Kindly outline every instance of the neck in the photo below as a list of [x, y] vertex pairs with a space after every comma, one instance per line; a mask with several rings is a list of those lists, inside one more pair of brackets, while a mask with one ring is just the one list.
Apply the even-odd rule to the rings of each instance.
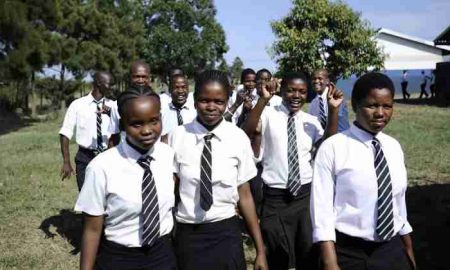
[[366, 132], [374, 136], [378, 133], [374, 133], [368, 130], [362, 126], [359, 122], [355, 121], [354, 120], [354, 125]]
[[186, 104], [185, 103], [181, 104], [176, 104], [172, 102], [172, 104], [175, 108], [179, 109], [184, 108], [182, 107]]
[[204, 127], [209, 131], [211, 131], [220, 124], [223, 120], [223, 118], [220, 119], [217, 123], [213, 125], [209, 125], [205, 123], [197, 116], [197, 121]]
[[95, 100], [97, 100], [97, 101], [103, 98], [104, 96], [101, 92], [95, 89], [91, 92], [93, 93], [91, 93]]
[[130, 141], [128, 137], [127, 136], [126, 141], [130, 147], [131, 147], [138, 152], [143, 155], [147, 153], [149, 149], [144, 149], [134, 144]]

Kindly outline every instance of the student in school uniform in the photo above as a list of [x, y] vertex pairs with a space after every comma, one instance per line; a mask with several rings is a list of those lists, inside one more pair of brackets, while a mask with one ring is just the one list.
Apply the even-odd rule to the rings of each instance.
[[[242, 124], [246, 117], [248, 113], [252, 108], [257, 97], [256, 88], [256, 72], [250, 68], [245, 68], [241, 73], [241, 83], [243, 86], [243, 88], [238, 90], [235, 95], [231, 97], [233, 105], [227, 110], [234, 115], [232, 117], [232, 122], [238, 125]], [[238, 97], [238, 96], [242, 94], [243, 100], [242, 103]]]
[[395, 88], [392, 82], [386, 75], [379, 73], [368, 73], [359, 78], [355, 83], [352, 94], [352, 106], [356, 116], [356, 120], [349, 129], [326, 140], [319, 149], [315, 161], [311, 205], [311, 214], [313, 225], [313, 240], [320, 245], [322, 263], [325, 270], [392, 270], [415, 269], [415, 262], [410, 234], [412, 229], [407, 219], [405, 196], [407, 185], [407, 176], [402, 149], [397, 140], [382, 132], [390, 120], [393, 110]]
[[179, 181], [179, 193], [181, 200], [177, 206], [175, 246], [179, 269], [183, 270], [200, 269], [232, 269], [242, 270], [247, 269], [243, 249], [239, 220], [236, 214], [236, 206], [238, 206], [241, 214], [244, 218], [249, 232], [255, 242], [256, 254], [255, 269], [268, 269], [261, 235], [248, 181], [256, 175], [256, 170], [249, 140], [243, 131], [231, 123], [223, 120], [222, 116], [226, 108], [228, 96], [229, 84], [225, 74], [216, 70], [206, 70], [197, 77], [194, 96], [197, 113], [197, 118], [191, 122], [176, 128], [169, 136], [169, 144], [175, 151], [177, 177]]
[[63, 159], [63, 165], [61, 169], [62, 180], [70, 177], [73, 173], [73, 168], [70, 161], [69, 144], [75, 130], [75, 138], [79, 148], [75, 158], [77, 186], [80, 191], [82, 189], [85, 174], [85, 170], [90, 161], [99, 153], [105, 150], [108, 144], [108, 129], [110, 122], [110, 116], [111, 108], [115, 106], [115, 102], [105, 97], [110, 93], [113, 80], [111, 73], [101, 71], [94, 74], [93, 89], [88, 95], [77, 99], [72, 102], [67, 110], [62, 126], [59, 132], [60, 136], [60, 142]]
[[192, 121], [196, 117], [197, 113], [193, 103], [188, 102], [189, 97], [193, 98], [193, 94], [189, 92], [189, 87], [187, 79], [184, 75], [175, 75], [171, 77], [169, 84], [169, 88], [171, 95], [171, 101], [166, 108], [162, 110], [162, 122], [163, 126], [162, 133], [162, 141], [167, 141], [167, 135], [176, 127]]
[[118, 99], [118, 106], [122, 125], [126, 133], [126, 140], [96, 157], [89, 165], [86, 172], [86, 179], [75, 206], [75, 210], [83, 212], [84, 224], [81, 249], [80, 266], [82, 270], [102, 269], [117, 270], [159, 269], [163, 270], [176, 269], [176, 260], [172, 247], [170, 236], [173, 226], [174, 189], [175, 185], [173, 174], [174, 153], [172, 149], [159, 141], [161, 130], [160, 107], [159, 96], [149, 90], [130, 86], [128, 90], [121, 94]]
[[176, 76], [181, 75], [185, 76], [186, 75], [183, 69], [179, 67], [171, 67], [168, 72], [167, 75], [167, 79], [166, 77], [168, 87], [167, 90], [163, 91], [160, 95], [160, 98], [162, 106], [163, 106], [162, 109], [165, 109], [165, 106], [171, 103], [172, 99], [172, 95], [170, 89], [170, 84], [172, 77]]
[[[327, 101], [326, 100], [329, 84], [330, 83], [328, 70], [324, 69], [319, 69], [313, 73], [313, 77], [312, 80], [313, 84], [313, 88], [317, 95], [311, 102], [308, 113], [317, 117], [319, 120], [324, 130], [326, 128], [328, 111]], [[345, 100], [341, 104], [339, 108], [338, 119], [338, 132], [342, 132], [350, 127], [348, 119], [348, 113], [347, 106]]]
[[[132, 63], [130, 67], [130, 85], [134, 85], [140, 87], [142, 87], [151, 91], [150, 82], [151, 72], [150, 67], [145, 61], [141, 60], [137, 60]], [[108, 130], [111, 135], [109, 142], [110, 147], [117, 145], [120, 141], [120, 116], [118, 112], [117, 105], [112, 108], [111, 112], [110, 125]]]
[[261, 96], [242, 127], [250, 138], [254, 136], [259, 120], [261, 124], [261, 140], [263, 170], [262, 177], [264, 183], [262, 209], [260, 217], [261, 229], [266, 247], [268, 264], [271, 269], [317, 269], [318, 258], [314, 251], [312, 243], [312, 229], [309, 211], [310, 191], [312, 176], [312, 168], [311, 163], [313, 146], [317, 145], [324, 139], [336, 133], [338, 109], [343, 99], [343, 93], [332, 85], [328, 93], [327, 100], [329, 108], [329, 123], [325, 132], [317, 118], [300, 110], [306, 101], [308, 83], [304, 74], [293, 72], [283, 76], [280, 89], [283, 102], [277, 106], [266, 106], [275, 93], [276, 85], [276, 80], [263, 84]]

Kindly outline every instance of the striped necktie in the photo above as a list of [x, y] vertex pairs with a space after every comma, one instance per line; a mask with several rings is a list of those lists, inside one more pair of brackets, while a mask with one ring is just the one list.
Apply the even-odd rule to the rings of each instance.
[[213, 203], [212, 184], [212, 179], [211, 181], [212, 173], [212, 156], [211, 139], [215, 134], [209, 133], [204, 137], [204, 145], [201, 158], [201, 166], [200, 183], [201, 181], [200, 190], [200, 205], [203, 210], [208, 211]]
[[394, 228], [393, 211], [392, 188], [390, 175], [389, 168], [379, 141], [374, 137], [372, 141], [372, 144], [375, 150], [375, 157], [374, 164], [377, 177], [378, 188], [377, 209], [377, 223], [376, 232], [380, 240], [385, 241], [389, 240], [393, 236]]
[[179, 127], [181, 125], [183, 125], [183, 119], [181, 114], [181, 110], [184, 108], [181, 108], [175, 107], [175, 109], [177, 113], [177, 119]]
[[94, 100], [97, 106], [96, 116], [96, 121], [97, 139], [97, 150], [98, 152], [102, 152], [104, 150], [103, 145], [102, 130], [101, 125], [102, 127], [102, 102], [103, 101], [99, 100], [100, 101]]
[[289, 191], [292, 196], [297, 196], [299, 191], [301, 187], [300, 175], [298, 155], [297, 144], [296, 132], [295, 123], [295, 117], [291, 114], [288, 119], [287, 131], [288, 135], [288, 143], [287, 147], [288, 151], [288, 179], [287, 186]]
[[142, 222], [143, 226], [142, 235], [142, 246], [148, 245], [149, 246], [160, 236], [160, 232], [159, 206], [158, 201], [157, 192], [154, 179], [150, 167], [150, 163], [152, 159], [150, 156], [147, 155], [140, 158], [137, 162], [144, 170], [142, 185]]
[[323, 129], [325, 129], [327, 122], [327, 118], [325, 110], [325, 105], [322, 96], [319, 96], [319, 120]]

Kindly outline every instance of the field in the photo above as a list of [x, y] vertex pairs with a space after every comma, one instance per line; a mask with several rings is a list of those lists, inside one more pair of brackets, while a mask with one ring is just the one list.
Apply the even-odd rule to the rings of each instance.
[[[59, 172], [62, 160], [59, 150], [58, 131], [61, 122], [60, 118], [43, 122], [23, 122], [19, 124], [11, 125], [3, 120], [0, 125], [0, 269], [77, 269], [79, 257], [80, 229], [81, 216], [72, 211], [77, 194], [75, 178], [61, 182]], [[413, 235], [417, 259], [420, 269], [427, 270], [450, 269], [446, 259], [449, 255], [450, 229], [450, 109], [423, 105], [414, 105], [396, 104], [394, 117], [386, 132], [399, 140], [404, 148], [409, 176], [408, 204], [409, 219], [415, 231]], [[75, 153], [76, 147], [72, 143], [71, 154]]]

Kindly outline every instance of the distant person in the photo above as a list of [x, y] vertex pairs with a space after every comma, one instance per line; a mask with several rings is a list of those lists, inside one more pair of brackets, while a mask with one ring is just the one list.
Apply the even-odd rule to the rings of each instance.
[[[137, 60], [132, 63], [130, 67], [130, 78], [129, 85], [134, 85], [138, 87], [152, 91], [150, 86], [150, 82], [151, 72], [150, 67], [145, 61], [141, 60]], [[111, 117], [109, 129], [111, 136], [109, 143], [109, 146], [113, 146], [118, 144], [120, 140], [120, 126], [119, 124], [120, 120], [120, 116], [117, 109], [117, 105], [111, 110]]]
[[425, 71], [423, 69], [421, 72], [421, 82], [420, 86], [421, 90], [419, 98], [421, 99], [423, 96], [424, 94], [427, 99], [429, 95], [426, 90], [427, 81], [429, 78], [429, 77], [425, 75]]
[[[321, 124], [323, 129], [325, 129], [328, 121], [328, 110], [327, 99], [328, 91], [330, 83], [328, 70], [324, 69], [321, 69], [314, 72], [312, 80], [313, 88], [317, 95], [311, 102], [309, 109], [309, 114], [316, 116], [319, 120]], [[341, 104], [339, 108], [338, 119], [338, 133], [348, 129], [350, 127], [348, 119], [348, 113], [347, 106], [345, 100]]]
[[160, 92], [160, 97], [161, 101], [162, 109], [166, 107], [172, 100], [172, 96], [170, 92], [170, 82], [172, 77], [178, 75], [186, 75], [184, 71], [181, 67], [173, 66], [168, 70], [167, 75], [165, 79], [166, 82], [168, 87], [167, 90], [161, 93]]
[[330, 138], [323, 142], [318, 151], [314, 164], [314, 173], [312, 182], [311, 215], [313, 226], [313, 241], [319, 245], [321, 253], [321, 259], [324, 269], [357, 270], [408, 270], [415, 269], [415, 262], [410, 234], [412, 229], [407, 219], [407, 209], [405, 201], [405, 194], [407, 187], [407, 173], [402, 149], [398, 141], [382, 132], [389, 122], [393, 112], [395, 88], [390, 78], [380, 73], [368, 73], [357, 79], [352, 92], [352, 106], [356, 116], [356, 121], [349, 129]]
[[436, 74], [436, 70], [434, 70], [430, 72], [430, 77], [429, 75], [430, 81], [430, 90], [431, 98], [436, 97], [435, 84]]
[[403, 97], [404, 102], [405, 101], [410, 98], [410, 94], [407, 90], [408, 82], [408, 75], [407, 70], [403, 70], [402, 80], [401, 85]]
[[107, 149], [109, 136], [108, 130], [110, 123], [110, 118], [111, 108], [115, 106], [115, 102], [105, 97], [110, 93], [113, 82], [112, 74], [104, 71], [99, 71], [94, 75], [94, 79], [92, 84], [93, 90], [87, 95], [77, 99], [72, 102], [67, 110], [62, 127], [59, 132], [60, 136], [61, 151], [63, 158], [63, 165], [61, 169], [62, 180], [70, 177], [73, 173], [73, 168], [70, 161], [69, 142], [75, 131], [75, 137], [78, 147], [78, 151], [75, 157], [76, 175], [78, 189], [81, 190], [84, 180], [86, 167], [95, 156]]
[[117, 101], [122, 125], [126, 134], [126, 139], [117, 146], [97, 156], [89, 165], [86, 171], [86, 179], [75, 206], [75, 211], [83, 212], [84, 222], [80, 261], [80, 269], [106, 269], [111, 270], [134, 269], [152, 269], [171, 270], [176, 269], [176, 258], [174, 254], [170, 237], [173, 228], [174, 186], [173, 172], [174, 152], [169, 146], [158, 141], [161, 131], [160, 107], [159, 96], [149, 90], [141, 91], [149, 86], [138, 87], [132, 84], [128, 89], [119, 96]]

